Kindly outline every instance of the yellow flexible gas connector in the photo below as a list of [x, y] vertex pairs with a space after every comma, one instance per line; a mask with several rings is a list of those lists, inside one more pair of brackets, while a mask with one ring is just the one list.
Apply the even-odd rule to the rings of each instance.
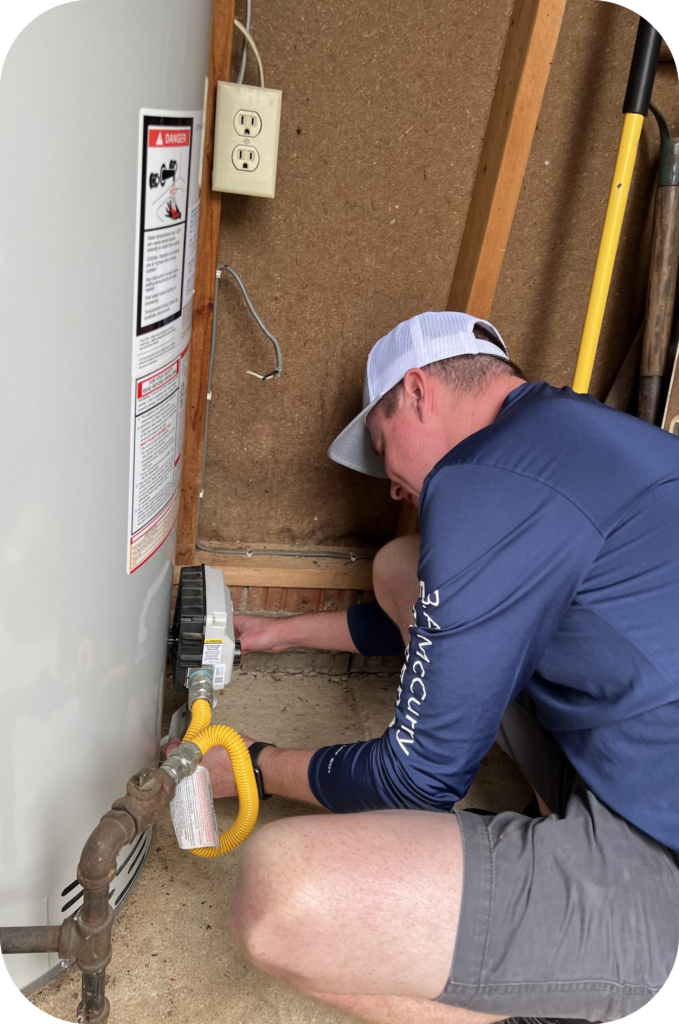
[[256, 782], [248, 749], [240, 736], [236, 731], [225, 725], [215, 725], [203, 730], [193, 741], [201, 750], [204, 756], [213, 746], [223, 746], [227, 751], [230, 758], [239, 800], [239, 811], [235, 821], [228, 830], [220, 835], [218, 848], [208, 847], [191, 850], [195, 855], [210, 858], [221, 856], [233, 850], [249, 836], [256, 822], [259, 809], [259, 799]]
[[228, 753], [233, 771], [239, 802], [239, 811], [235, 821], [228, 830], [220, 835], [218, 848], [210, 847], [198, 848], [190, 851], [195, 855], [207, 858], [215, 858], [232, 851], [248, 837], [255, 825], [259, 809], [259, 795], [249, 752], [239, 733], [227, 726], [221, 725], [211, 726], [211, 708], [208, 700], [198, 699], [193, 703], [191, 723], [183, 739], [195, 743], [201, 750], [203, 757], [213, 746], [222, 746]]
[[210, 726], [211, 720], [211, 710], [210, 702], [205, 699], [198, 699], [194, 701], [191, 710], [191, 722], [183, 738], [184, 741], [189, 741], [194, 742], [197, 735], [204, 729]]

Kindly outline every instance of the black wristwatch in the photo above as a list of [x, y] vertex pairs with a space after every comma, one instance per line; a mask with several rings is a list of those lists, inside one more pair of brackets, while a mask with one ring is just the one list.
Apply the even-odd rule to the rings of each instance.
[[274, 794], [267, 794], [264, 790], [263, 780], [261, 770], [258, 765], [258, 761], [261, 751], [267, 747], [275, 747], [274, 744], [266, 742], [254, 742], [248, 748], [256, 781], [260, 801], [269, 799]]

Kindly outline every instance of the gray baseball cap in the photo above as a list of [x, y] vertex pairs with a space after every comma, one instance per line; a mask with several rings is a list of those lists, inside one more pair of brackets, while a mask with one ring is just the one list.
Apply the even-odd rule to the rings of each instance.
[[362, 410], [340, 433], [328, 450], [329, 457], [340, 464], [374, 477], [386, 478], [383, 460], [375, 454], [365, 421], [369, 413], [386, 393], [400, 381], [410, 369], [422, 367], [439, 360], [462, 355], [491, 355], [509, 360], [505, 344], [496, 328], [487, 321], [464, 313], [446, 312], [425, 312], [401, 323], [376, 343], [369, 354], [364, 381]]

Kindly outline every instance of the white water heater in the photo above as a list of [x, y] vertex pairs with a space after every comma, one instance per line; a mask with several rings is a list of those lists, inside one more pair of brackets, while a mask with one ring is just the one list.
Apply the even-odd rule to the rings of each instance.
[[[204, 100], [212, 0], [77, 0], [50, 9], [27, 26], [8, 51], [0, 80], [0, 482], [0, 696], [3, 748], [0, 764], [0, 926], [57, 924], [77, 911], [83, 896], [75, 872], [84, 841], [133, 773], [157, 761], [172, 583], [196, 249]], [[54, 953], [5, 957], [11, 976], [26, 992], [63, 967]], [[111, 900], [119, 908], [141, 870], [151, 841], [148, 833], [122, 852]]]

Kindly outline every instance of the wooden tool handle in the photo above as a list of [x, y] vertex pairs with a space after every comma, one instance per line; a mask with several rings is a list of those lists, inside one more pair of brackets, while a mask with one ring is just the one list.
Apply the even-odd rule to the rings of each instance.
[[645, 330], [641, 367], [642, 376], [663, 376], [667, 369], [667, 357], [671, 334], [679, 261], [679, 188], [672, 186], [658, 188], [656, 199], [655, 224]]

